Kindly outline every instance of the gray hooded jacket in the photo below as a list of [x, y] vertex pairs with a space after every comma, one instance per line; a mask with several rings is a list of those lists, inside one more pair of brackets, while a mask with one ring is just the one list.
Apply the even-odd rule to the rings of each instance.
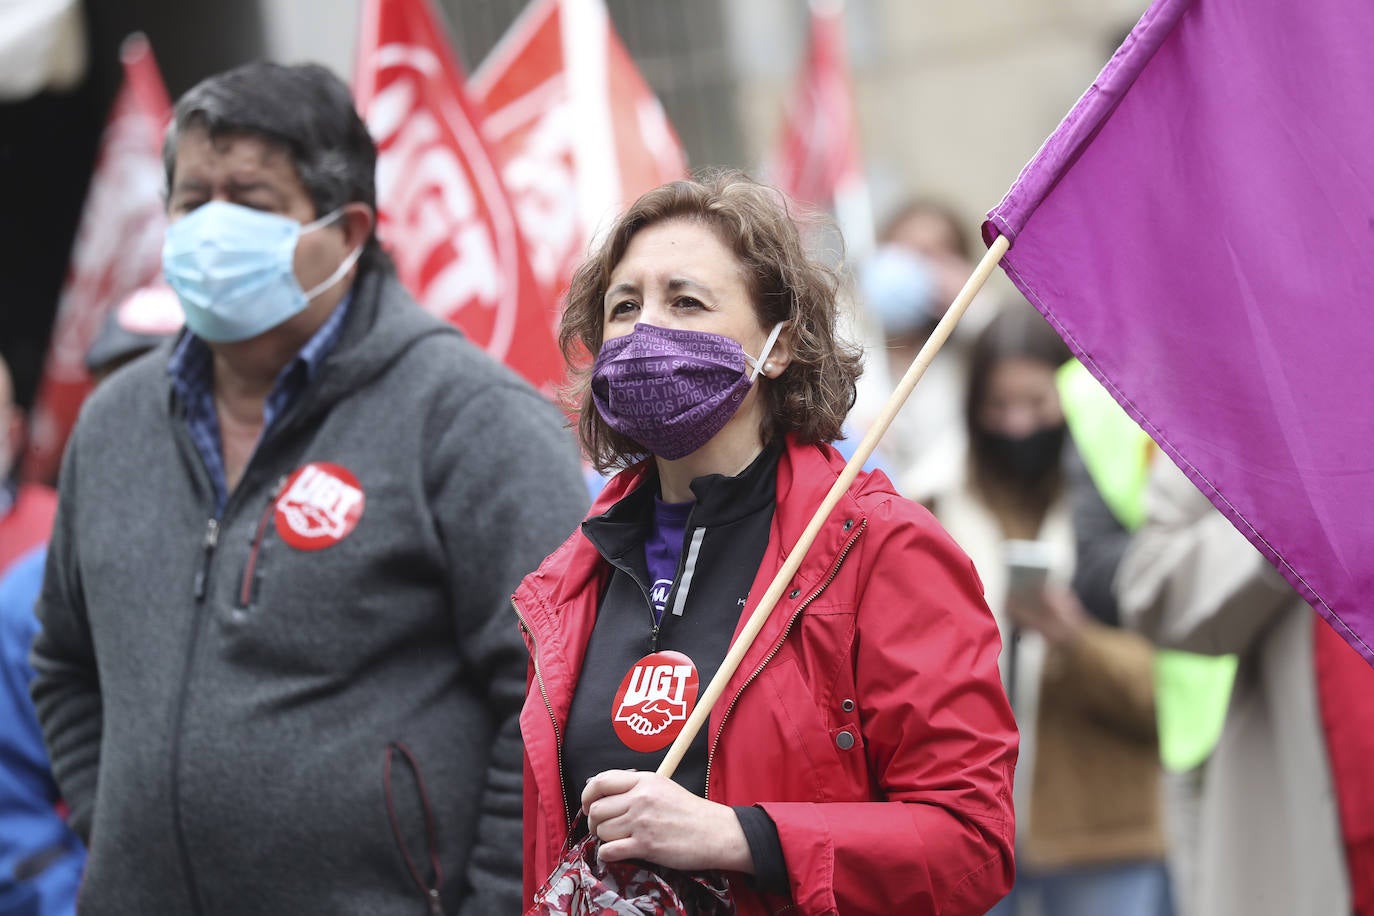
[[[510, 592], [579, 523], [587, 501], [571, 437], [550, 404], [446, 325], [421, 311], [392, 276], [372, 273], [359, 280], [339, 343], [294, 405], [268, 430], [219, 519], [212, 519], [213, 490], [167, 378], [168, 345], [112, 377], [87, 403], [64, 459], [60, 505], [42, 597], [33, 692], [60, 787], [92, 851], [81, 895], [82, 914], [513, 914], [519, 908], [521, 755], [517, 719], [525, 686], [525, 651], [507, 610]], [[322, 486], [282, 489], [293, 472], [312, 462], [326, 465]], [[292, 520], [316, 540], [294, 538], [288, 537]]]

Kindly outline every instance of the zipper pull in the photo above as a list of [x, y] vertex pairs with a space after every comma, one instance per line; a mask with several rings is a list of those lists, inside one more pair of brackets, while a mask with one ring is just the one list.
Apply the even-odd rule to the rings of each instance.
[[219, 524], [217, 518], [210, 518], [208, 522], [203, 544], [203, 557], [201, 567], [197, 572], [194, 582], [194, 594], [197, 601], [203, 600], [205, 596], [209, 569], [218, 538]]
[[444, 916], [439, 890], [436, 888], [430, 888], [427, 892], [428, 905], [431, 916]]
[[656, 623], [652, 628], [649, 640], [649, 647], [650, 655], [659, 652], [661, 623]]

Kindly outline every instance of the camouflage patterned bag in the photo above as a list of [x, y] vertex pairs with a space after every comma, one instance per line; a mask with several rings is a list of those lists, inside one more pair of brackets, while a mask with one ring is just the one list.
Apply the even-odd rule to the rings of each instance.
[[589, 835], [567, 851], [562, 861], [535, 897], [534, 905], [525, 916], [729, 916], [736, 911], [724, 876], [721, 872], [689, 873], [657, 868], [637, 861], [606, 863], [597, 858], [597, 839]]

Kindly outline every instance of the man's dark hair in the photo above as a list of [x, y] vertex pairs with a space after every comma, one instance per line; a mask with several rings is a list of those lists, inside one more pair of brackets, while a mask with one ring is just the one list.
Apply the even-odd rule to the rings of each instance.
[[[162, 149], [169, 188], [172, 183], [179, 136], [189, 129], [206, 129], [212, 140], [237, 135], [253, 135], [286, 149], [319, 217], [349, 202], [364, 202], [376, 210], [376, 146], [355, 108], [348, 87], [326, 67], [313, 64], [291, 66], [259, 61], [207, 77], [179, 98]], [[360, 269], [389, 268], [390, 262], [378, 243], [375, 228], [359, 261]]]

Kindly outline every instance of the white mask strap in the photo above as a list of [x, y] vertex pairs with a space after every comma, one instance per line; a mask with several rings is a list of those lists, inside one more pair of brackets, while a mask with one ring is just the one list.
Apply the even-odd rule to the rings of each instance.
[[305, 293], [306, 300], [311, 301], [318, 296], [336, 284], [353, 266], [361, 256], [364, 246], [360, 246], [350, 252], [330, 276]]
[[745, 354], [746, 358], [755, 366], [749, 380], [752, 385], [761, 373], [763, 367], [783, 328], [787, 321], [780, 321], [771, 330], [759, 357], [755, 359]]
[[311, 232], [335, 222], [343, 212], [343, 207], [340, 207], [308, 223], [302, 225], [300, 231], [302, 235]]

